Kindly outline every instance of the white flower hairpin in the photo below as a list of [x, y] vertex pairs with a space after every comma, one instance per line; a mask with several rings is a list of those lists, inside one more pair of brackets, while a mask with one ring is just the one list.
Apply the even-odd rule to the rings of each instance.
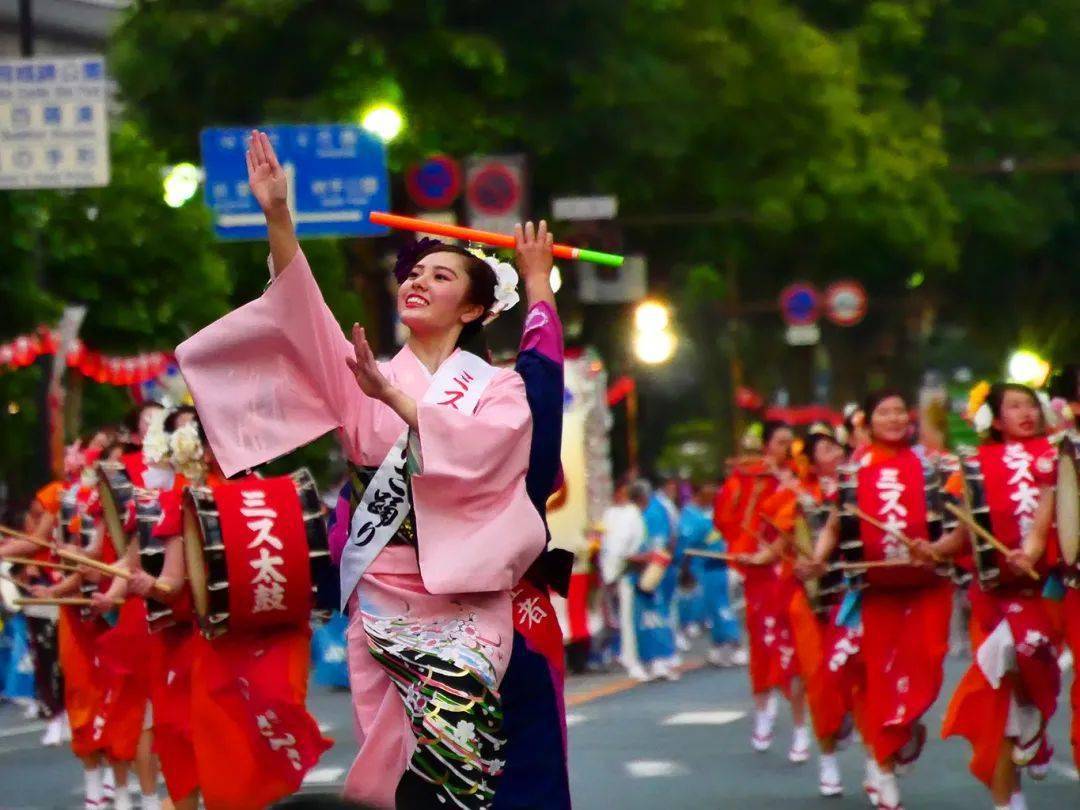
[[972, 418], [973, 429], [979, 434], [986, 434], [991, 430], [993, 421], [993, 413], [989, 402], [984, 402], [975, 412]]
[[496, 276], [495, 295], [495, 300], [484, 319], [484, 325], [489, 324], [502, 313], [516, 305], [520, 300], [520, 296], [517, 290], [519, 279], [518, 273], [510, 263], [500, 261], [497, 257], [487, 255], [477, 248], [472, 248], [468, 251], [489, 265]]
[[153, 466], [166, 463], [169, 455], [169, 438], [164, 428], [164, 424], [168, 413], [163, 407], [153, 410], [143, 441], [143, 455], [145, 463], [149, 466]]
[[191, 481], [199, 481], [203, 479], [208, 468], [205, 458], [204, 450], [197, 425], [192, 422], [180, 427], [173, 431], [169, 438], [169, 442], [171, 461], [175, 469]]

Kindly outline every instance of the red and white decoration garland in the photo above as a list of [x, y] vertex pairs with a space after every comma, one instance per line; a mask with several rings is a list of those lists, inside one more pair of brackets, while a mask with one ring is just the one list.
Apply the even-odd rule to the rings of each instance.
[[[163, 352], [150, 352], [127, 356], [109, 355], [89, 349], [81, 341], [76, 340], [66, 359], [67, 366], [78, 371], [95, 382], [114, 385], [135, 385], [144, 383], [162, 374], [171, 362], [171, 355]], [[0, 343], [0, 371], [26, 367], [34, 363], [40, 356], [55, 354], [60, 340], [59, 333], [47, 327], [40, 327], [36, 333], [19, 336], [8, 342]]]

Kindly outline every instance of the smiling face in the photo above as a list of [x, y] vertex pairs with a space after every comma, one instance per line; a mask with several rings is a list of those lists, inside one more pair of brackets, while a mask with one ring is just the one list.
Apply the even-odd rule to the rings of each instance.
[[869, 418], [870, 432], [874, 440], [889, 444], [899, 444], [907, 440], [910, 419], [906, 404], [900, 396], [888, 396], [876, 405]]
[[994, 418], [992, 424], [1005, 440], [1020, 441], [1032, 438], [1039, 434], [1042, 428], [1041, 410], [1037, 402], [1026, 392], [1015, 390], [1006, 390], [1003, 396], [998, 415]]
[[398, 313], [403, 323], [415, 334], [435, 334], [461, 328], [483, 315], [483, 307], [469, 302], [470, 280], [465, 257], [455, 253], [439, 251], [423, 256], [413, 267], [399, 288], [397, 299]]

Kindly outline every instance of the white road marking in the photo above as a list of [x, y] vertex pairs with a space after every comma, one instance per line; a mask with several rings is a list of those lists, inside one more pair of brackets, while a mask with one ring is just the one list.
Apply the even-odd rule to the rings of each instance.
[[37, 722], [0, 730], [0, 738], [16, 736], [38, 732], [44, 732], [46, 725], [41, 722]]
[[345, 772], [344, 767], [334, 767], [321, 767], [315, 768], [308, 772], [303, 781], [304, 785], [317, 784], [331, 784], [336, 783]]
[[633, 778], [650, 778], [679, 776], [688, 774], [689, 770], [683, 765], [676, 762], [664, 760], [634, 760], [626, 762], [624, 766], [628, 775]]
[[723, 725], [738, 721], [746, 717], [746, 711], [720, 710], [711, 711], [694, 711], [682, 712], [671, 716], [664, 720], [660, 725], [669, 726], [694, 725]]
[[589, 717], [580, 713], [568, 713], [566, 716], [566, 723], [567, 727], [572, 727], [588, 721]]
[[1058, 773], [1073, 781], [1080, 781], [1080, 772], [1074, 767], [1068, 764], [1054, 760], [1050, 764], [1052, 769]]
[[320, 733], [324, 734], [328, 732], [333, 731], [335, 727], [329, 723], [323, 722], [319, 722], [318, 726]]

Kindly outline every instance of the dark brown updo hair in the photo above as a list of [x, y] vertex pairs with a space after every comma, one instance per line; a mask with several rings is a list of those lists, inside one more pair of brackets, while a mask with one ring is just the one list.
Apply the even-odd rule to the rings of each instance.
[[[1045, 432], [1045, 417], [1043, 413], [1041, 404], [1034, 390], [1028, 386], [1019, 383], [1003, 382], [997, 382], [992, 385], [986, 399], [995, 420], [1000, 418], [1005, 394], [1011, 391], [1024, 394], [1028, 396], [1039, 412], [1040, 428], [1040, 433]], [[989, 433], [992, 440], [1000, 443], [1004, 438], [1001, 431], [991, 426]]]
[[484, 314], [464, 326], [457, 342], [458, 347], [487, 359], [489, 354], [483, 330], [483, 321], [495, 302], [496, 276], [490, 265], [461, 246], [448, 244], [435, 239], [424, 238], [400, 250], [394, 271], [398, 284], [403, 283], [417, 263], [430, 254], [442, 252], [455, 254], [464, 258], [469, 283], [465, 299], [468, 304], [481, 306]]

